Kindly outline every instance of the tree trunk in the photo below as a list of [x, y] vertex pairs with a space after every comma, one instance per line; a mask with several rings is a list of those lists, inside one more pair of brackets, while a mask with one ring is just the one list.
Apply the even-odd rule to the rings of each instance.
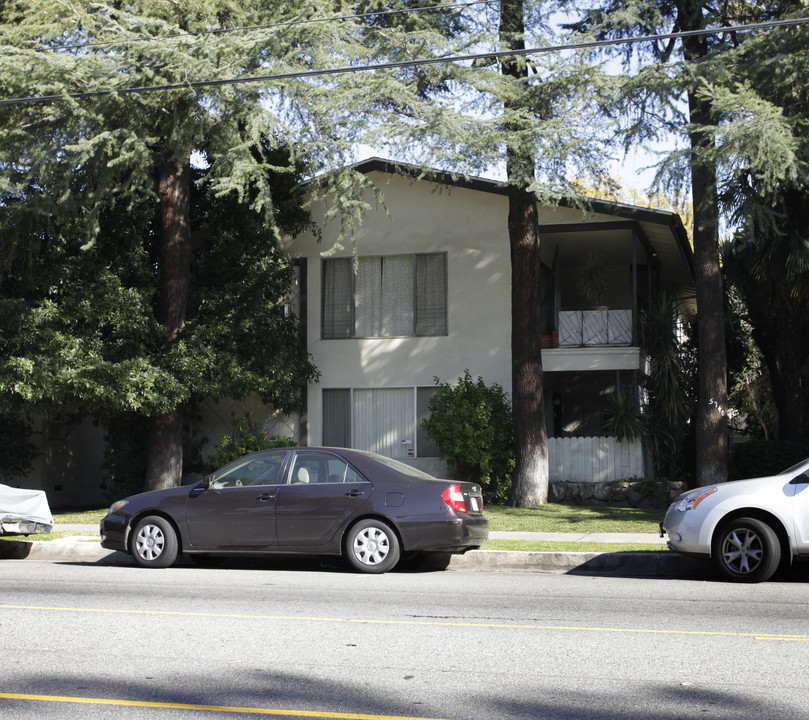
[[512, 305], [512, 395], [515, 450], [515, 466], [510, 503], [519, 507], [539, 506], [547, 502], [549, 481], [547, 432], [545, 422], [541, 352], [541, 331], [540, 242], [538, 228], [536, 203], [532, 194], [514, 187], [509, 194], [509, 235], [511, 251], [512, 279], [511, 301]]
[[[167, 345], [175, 343], [185, 322], [190, 286], [191, 259], [190, 206], [190, 167], [187, 157], [179, 159], [173, 155], [162, 158], [159, 168], [158, 186], [160, 195], [160, 209], [161, 225], [158, 237], [158, 279], [159, 285], [157, 317], [164, 329]], [[152, 419], [149, 435], [146, 486], [147, 490], [178, 486], [181, 482], [183, 458], [183, 414], [180, 406], [170, 412]]]
[[181, 409], [177, 408], [174, 412], [152, 418], [149, 430], [146, 490], [154, 490], [175, 487], [181, 484], [183, 461], [183, 418]]
[[[538, 506], [548, 501], [548, 453], [544, 406], [541, 349], [542, 315], [541, 306], [540, 241], [535, 197], [526, 188], [535, 175], [535, 159], [532, 153], [508, 143], [506, 161], [508, 180], [510, 186], [508, 224], [512, 274], [511, 296], [512, 330], [512, 396], [515, 451], [515, 465], [510, 502], [517, 506]], [[524, 49], [524, 0], [502, 0], [500, 8], [500, 39], [502, 48]], [[517, 57], [502, 59], [502, 73], [518, 82], [527, 75], [525, 59]], [[519, 110], [520, 100], [504, 103], [505, 126], [509, 134], [522, 129], [511, 119], [512, 111]]]
[[[694, 208], [694, 233], [695, 277], [698, 316], [698, 399], [696, 437], [696, 485], [706, 485], [726, 481], [728, 473], [727, 388], [727, 372], [724, 311], [724, 290], [720, 268], [718, 235], [719, 215], [715, 160], [705, 157], [707, 150], [711, 149], [713, 140], [696, 129], [689, 132], [692, 154], [691, 159], [692, 193]], [[709, 102], [700, 99], [693, 88], [688, 93], [690, 122], [697, 126], [715, 125], [715, 119]], [[687, 0], [681, 6], [679, 16], [680, 29], [684, 31], [704, 29], [703, 11], [699, 0]], [[693, 65], [709, 53], [705, 37], [689, 37], [684, 40], [684, 57]]]

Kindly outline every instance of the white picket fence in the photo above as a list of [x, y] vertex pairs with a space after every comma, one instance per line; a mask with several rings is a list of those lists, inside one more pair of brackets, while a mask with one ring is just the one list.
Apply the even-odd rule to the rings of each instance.
[[643, 447], [640, 440], [620, 441], [611, 437], [565, 437], [561, 438], [549, 438], [549, 481], [554, 482], [607, 482], [636, 477], [641, 478], [646, 476]]

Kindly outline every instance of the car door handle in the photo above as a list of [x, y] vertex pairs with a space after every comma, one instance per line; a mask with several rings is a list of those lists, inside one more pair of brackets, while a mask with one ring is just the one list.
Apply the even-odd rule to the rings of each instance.
[[353, 489], [346, 493], [346, 496], [350, 497], [354, 497], [363, 496], [366, 492], [355, 489]]
[[261, 495], [257, 496], [258, 501], [266, 502], [270, 500], [275, 498], [277, 496], [273, 493], [262, 493]]

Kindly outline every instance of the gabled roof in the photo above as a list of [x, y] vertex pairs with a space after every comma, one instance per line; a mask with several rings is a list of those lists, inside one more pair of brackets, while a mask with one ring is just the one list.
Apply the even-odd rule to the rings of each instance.
[[[581, 207], [588, 212], [613, 218], [609, 224], [589, 222], [590, 227], [618, 229], [632, 225], [643, 243], [659, 261], [664, 273], [673, 285], [680, 289], [680, 300], [693, 309], [695, 305], [694, 260], [693, 252], [681, 219], [677, 213], [640, 207], [622, 203], [593, 199], [560, 201], [560, 205], [567, 207]], [[414, 165], [374, 157], [355, 163], [352, 167], [361, 173], [381, 172], [448, 186], [460, 187], [477, 191], [507, 196], [509, 187], [506, 183], [482, 178], [463, 176], [439, 170], [427, 169]], [[588, 220], [583, 220], [581, 224], [553, 225], [540, 225], [540, 232], [546, 236], [588, 228]]]

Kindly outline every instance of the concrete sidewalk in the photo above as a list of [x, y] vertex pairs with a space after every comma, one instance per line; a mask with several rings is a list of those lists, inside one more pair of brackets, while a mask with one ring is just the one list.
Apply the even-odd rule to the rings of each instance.
[[[599, 552], [524, 552], [489, 550], [483, 549], [452, 557], [449, 568], [453, 570], [552, 573], [586, 573], [639, 577], [703, 577], [707, 575], [707, 563], [698, 559], [688, 558], [666, 551], [664, 539], [652, 534], [601, 533], [597, 534], [491, 532], [489, 538], [537, 541], [603, 543], [604, 549]], [[20, 559], [44, 561], [79, 562], [129, 565], [135, 563], [127, 554], [103, 549], [98, 542], [98, 527], [90, 525], [56, 525], [53, 532], [68, 530], [83, 533], [79, 536], [46, 541], [6, 540], [0, 542], [0, 559]], [[661, 552], [610, 552], [610, 544], [616, 543], [648, 544], [658, 546]]]

